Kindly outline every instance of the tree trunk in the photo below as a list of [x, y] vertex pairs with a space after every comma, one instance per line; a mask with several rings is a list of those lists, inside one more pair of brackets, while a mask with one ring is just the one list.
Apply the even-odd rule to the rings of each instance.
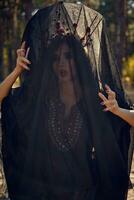
[[23, 3], [22, 2], [25, 13], [25, 18], [26, 22], [31, 18], [33, 9], [33, 1], [31, 0], [24, 0], [22, 1]]
[[126, 56], [127, 40], [126, 41], [127, 25], [127, 0], [116, 0], [115, 7], [116, 5], [115, 9], [116, 13], [116, 53], [119, 69], [121, 73], [122, 70], [122, 66], [123, 60]]
[[4, 41], [3, 34], [4, 36], [3, 31], [3, 25], [1, 17], [0, 19], [0, 82], [3, 78], [3, 53]]

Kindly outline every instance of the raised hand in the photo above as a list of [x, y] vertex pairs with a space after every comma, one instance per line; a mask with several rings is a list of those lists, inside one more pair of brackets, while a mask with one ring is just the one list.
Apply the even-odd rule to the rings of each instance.
[[119, 108], [118, 101], [117, 103], [116, 97], [116, 93], [113, 91], [111, 89], [108, 85], [105, 85], [105, 90], [108, 96], [106, 97], [100, 92], [98, 93], [100, 94], [98, 94], [101, 99], [102, 100], [101, 105], [105, 106], [104, 112], [105, 111], [109, 111], [115, 114], [118, 112]]
[[16, 65], [15, 69], [20, 72], [22, 72], [24, 69], [29, 70], [31, 69], [26, 65], [31, 64], [31, 62], [27, 59], [28, 53], [30, 48], [27, 49], [27, 52], [26, 50], [26, 46], [25, 41], [24, 41], [21, 46], [20, 49], [17, 50], [17, 58]]

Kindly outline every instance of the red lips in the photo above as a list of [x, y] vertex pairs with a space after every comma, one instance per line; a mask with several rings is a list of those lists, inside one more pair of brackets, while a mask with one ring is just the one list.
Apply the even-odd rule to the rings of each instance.
[[68, 74], [67, 70], [61, 69], [60, 71], [59, 69], [60, 76], [63, 77], [67, 76]]

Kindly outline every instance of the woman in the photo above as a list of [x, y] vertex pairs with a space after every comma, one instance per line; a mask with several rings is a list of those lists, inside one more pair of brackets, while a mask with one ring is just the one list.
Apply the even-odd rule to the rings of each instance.
[[101, 98], [102, 102], [101, 104], [106, 107], [104, 110], [105, 111], [109, 111], [118, 116], [127, 122], [132, 126], [134, 126], [134, 110], [130, 110], [122, 108], [118, 105], [118, 103], [116, 99], [116, 93], [113, 91], [111, 89], [108, 85], [105, 85], [106, 91], [106, 92], [108, 96], [107, 98], [101, 93], [99, 93], [99, 97]]
[[17, 57], [18, 55], [17, 59], [16, 66], [11, 74], [7, 76], [5, 80], [0, 84], [0, 101], [1, 103], [3, 99], [8, 95], [9, 91], [19, 75], [21, 74], [24, 69], [29, 70], [29, 67], [26, 65], [30, 64], [30, 61], [26, 58], [25, 57], [26, 54], [25, 49], [25, 42], [23, 42], [20, 49], [17, 50]]
[[99, 108], [99, 102], [97, 97], [97, 86], [91, 71], [90, 63], [80, 42], [74, 35], [63, 35], [61, 34], [54, 37], [50, 42], [45, 50], [42, 47], [37, 65], [33, 64], [29, 74], [25, 74], [22, 86], [16, 91], [8, 96], [3, 103], [2, 107], [3, 137], [3, 144], [2, 148], [3, 154], [5, 172], [10, 198], [14, 200], [32, 200], [36, 199], [41, 200], [98, 200], [114, 200], [112, 199], [123, 200], [127, 189], [128, 179], [127, 169], [121, 155], [120, 148], [117, 144], [116, 138], [109, 121]]
[[[98, 95], [99, 88], [106, 82], [116, 88], [122, 89], [116, 68], [113, 62], [105, 31], [103, 18], [100, 14], [85, 6], [69, 3], [58, 2], [39, 11], [34, 15], [28, 24], [24, 33], [23, 39], [30, 48], [29, 58], [32, 63], [30, 66], [30, 74], [26, 70], [23, 74], [21, 87], [10, 93], [4, 100], [2, 106], [3, 142], [2, 148], [5, 172], [9, 193], [11, 200], [99, 200], [124, 200], [127, 191], [128, 183], [127, 159], [128, 155], [129, 135], [129, 126], [124, 121], [113, 116], [108, 116], [101, 111]], [[123, 106], [124, 106], [124, 99], [119, 97]]]

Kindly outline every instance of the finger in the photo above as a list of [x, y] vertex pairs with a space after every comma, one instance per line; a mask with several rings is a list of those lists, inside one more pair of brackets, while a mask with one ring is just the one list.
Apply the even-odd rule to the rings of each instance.
[[109, 93], [116, 93], [106, 84], [105, 83], [106, 92]]
[[21, 45], [20, 49], [18, 49], [18, 54], [16, 55], [21, 56], [25, 56], [25, 50], [26, 42], [24, 40]]
[[27, 59], [24, 57], [20, 57], [20, 61], [23, 62], [28, 63], [26, 64], [31, 64], [31, 62]]
[[108, 86], [110, 85], [105, 84], [105, 85], [106, 90], [110, 90], [112, 89]]
[[114, 105], [109, 107], [108, 107], [103, 110], [103, 111], [107, 112], [108, 111], [113, 111], [114, 110], [116, 106]]
[[110, 87], [106, 84], [105, 86], [106, 90], [106, 92], [108, 95], [108, 99], [115, 99], [116, 95], [114, 91], [112, 91]]
[[115, 92], [111, 91], [108, 93], [108, 99], [114, 100], [116, 97], [116, 96]]
[[30, 71], [30, 68], [27, 66], [23, 66], [23, 68], [29, 71]]
[[26, 46], [26, 42], [24, 40], [21, 45], [21, 49], [25, 49]]
[[107, 106], [111, 105], [111, 101], [107, 100], [102, 102], [101, 101], [101, 105], [103, 105]]
[[107, 101], [107, 99], [103, 94], [99, 92], [99, 94], [98, 94], [100, 98], [104, 101]]
[[25, 56], [25, 50], [23, 49], [18, 49], [17, 51], [17, 55], [18, 57], [21, 56]]
[[30, 68], [26, 65], [24, 63], [20, 63], [20, 66], [25, 69], [28, 70], [30, 70]]
[[30, 47], [28, 47], [25, 55], [25, 58], [28, 58], [29, 50], [30, 52]]
[[110, 107], [116, 105], [116, 102], [112, 100], [106, 100], [108, 101], [104, 101], [100, 104], [103, 105], [107, 106], [105, 107]]

